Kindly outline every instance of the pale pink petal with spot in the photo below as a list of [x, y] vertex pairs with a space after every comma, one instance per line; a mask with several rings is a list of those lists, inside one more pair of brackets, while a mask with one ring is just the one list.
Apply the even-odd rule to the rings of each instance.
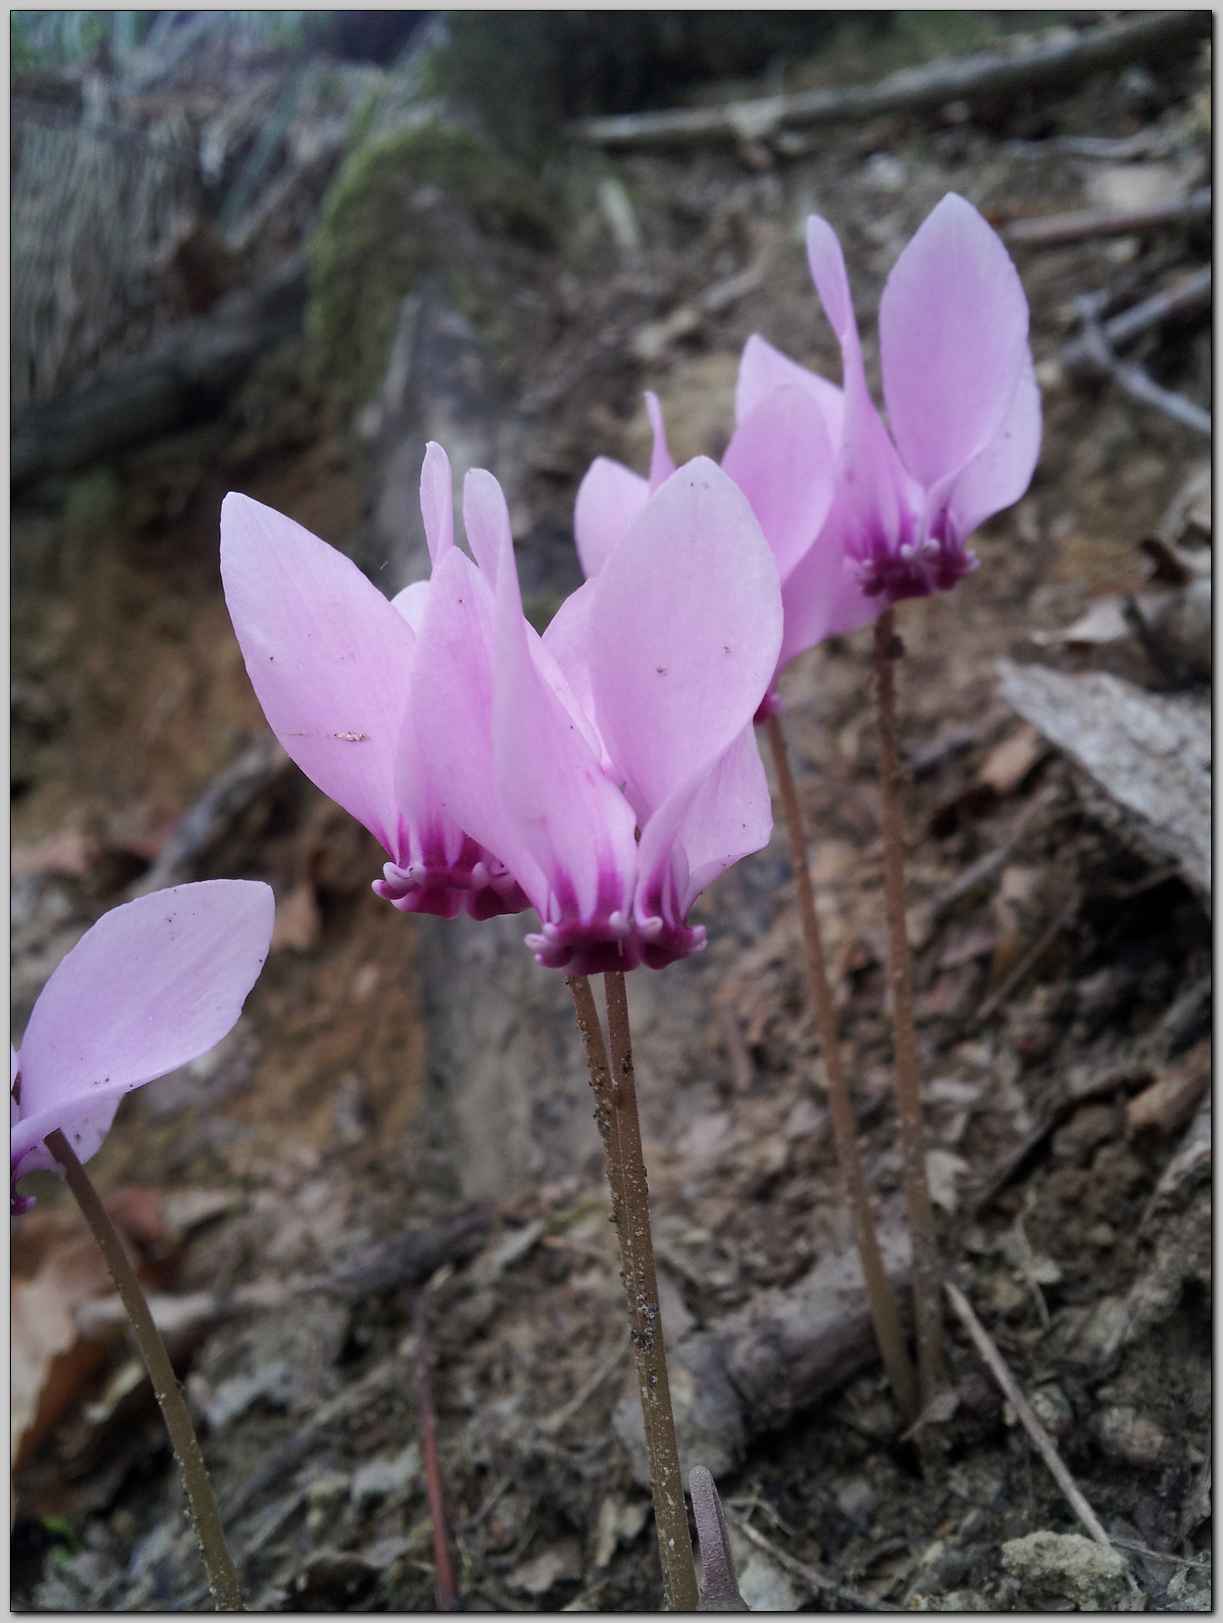
[[961, 197], [949, 193], [928, 216], [894, 265], [881, 298], [879, 325], [884, 392], [893, 436], [907, 470], [927, 488], [965, 466], [994, 439], [1012, 402], [1027, 355], [1028, 306], [1017, 271], [1001, 241], [974, 207]]
[[722, 468], [746, 496], [770, 546], [783, 581], [820, 533], [833, 499], [837, 480], [837, 452], [829, 437], [822, 412], [809, 394], [790, 384], [768, 395], [737, 428], [722, 460]]
[[575, 509], [575, 538], [580, 562], [587, 578], [596, 575], [649, 498], [650, 489], [648, 480], [617, 461], [599, 456], [591, 465], [579, 486]]
[[991, 441], [952, 482], [949, 507], [956, 534], [964, 539], [989, 518], [1016, 503], [1029, 487], [1039, 455], [1042, 425], [1041, 398], [1030, 356], [1025, 362], [1014, 396], [1000, 429]]
[[269, 886], [258, 882], [217, 880], [152, 893], [104, 914], [60, 963], [37, 1000], [20, 1047], [20, 1120], [12, 1133], [12, 1159], [62, 1125], [82, 1159], [96, 1150], [123, 1093], [179, 1067], [213, 1047], [233, 1027], [267, 957], [274, 919], [274, 899]]
[[409, 623], [348, 558], [286, 517], [246, 497], [230, 493], [222, 507], [221, 569], [227, 604], [250, 679], [269, 724], [287, 753], [317, 786], [366, 826], [393, 857], [398, 853], [398, 802], [395, 787], [395, 748], [408, 702], [415, 638]]

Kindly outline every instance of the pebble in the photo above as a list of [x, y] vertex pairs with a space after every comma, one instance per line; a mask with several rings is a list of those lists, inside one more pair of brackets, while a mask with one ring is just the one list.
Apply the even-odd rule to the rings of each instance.
[[360, 1466], [353, 1476], [350, 1490], [353, 1504], [360, 1509], [399, 1493], [409, 1484], [419, 1478], [421, 1469], [420, 1450], [416, 1443], [410, 1443], [399, 1455], [373, 1459]]
[[1016, 1609], [1042, 1611], [1072, 1608], [1084, 1611], [1132, 1611], [1143, 1605], [1130, 1584], [1127, 1565], [1121, 1554], [1080, 1534], [1059, 1534], [1049, 1531], [1038, 1531], [1002, 1544], [1002, 1565], [1017, 1587]]
[[1031, 1395], [1030, 1406], [1041, 1423], [1053, 1438], [1062, 1438], [1068, 1434], [1074, 1424], [1074, 1410], [1068, 1397], [1060, 1387], [1050, 1384], [1036, 1389]]
[[1167, 1462], [1170, 1446], [1168, 1436], [1157, 1423], [1126, 1405], [1112, 1405], [1100, 1411], [1095, 1417], [1094, 1428], [1102, 1450], [1106, 1455], [1123, 1463], [1141, 1468], [1158, 1469]]

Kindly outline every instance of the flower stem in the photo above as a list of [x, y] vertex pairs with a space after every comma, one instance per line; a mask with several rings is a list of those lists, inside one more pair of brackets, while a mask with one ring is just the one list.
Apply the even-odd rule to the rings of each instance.
[[904, 831], [896, 725], [894, 662], [902, 650], [896, 636], [892, 609], [879, 616], [874, 629], [874, 652], [880, 756], [881, 821], [889, 943], [889, 974], [894, 1035], [895, 1073], [904, 1185], [912, 1243], [915, 1328], [922, 1404], [929, 1404], [943, 1382], [942, 1275], [927, 1179], [913, 995], [912, 968], [907, 929], [904, 865]]
[[225, 1541], [213, 1490], [193, 1424], [167, 1352], [126, 1249], [92, 1183], [61, 1130], [47, 1134], [46, 1147], [65, 1172], [66, 1181], [98, 1243], [129, 1319], [180, 1466], [190, 1513], [207, 1571], [209, 1590], [215, 1611], [243, 1611], [239, 1579]]
[[698, 1590], [671, 1403], [649, 1214], [647, 1177], [642, 1151], [625, 984], [622, 972], [604, 974], [611, 1065], [588, 978], [581, 976], [568, 977], [586, 1055], [611, 1197], [612, 1218], [618, 1234], [624, 1288], [643, 1417], [667, 1611], [697, 1611]]
[[766, 724], [783, 809], [788, 830], [806, 952], [809, 991], [823, 1055], [835, 1149], [851, 1214], [877, 1342], [897, 1403], [907, 1426], [916, 1421], [918, 1408], [915, 1376], [905, 1345], [896, 1300], [882, 1259], [860, 1156], [854, 1114], [844, 1070], [837, 1021], [807, 856], [807, 844], [802, 814], [780, 718], [773, 713]]

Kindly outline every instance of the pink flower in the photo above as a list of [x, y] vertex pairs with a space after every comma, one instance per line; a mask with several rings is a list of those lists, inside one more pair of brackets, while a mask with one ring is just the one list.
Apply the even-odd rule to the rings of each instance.
[[[81, 1162], [90, 1159], [105, 1138], [124, 1094], [179, 1067], [212, 1048], [233, 1027], [267, 957], [274, 919], [273, 891], [261, 882], [217, 880], [157, 891], [112, 910], [91, 927], [55, 970], [35, 1002], [19, 1052], [11, 1050], [10, 1155], [11, 1182], [34, 1170], [58, 1170], [43, 1141], [50, 1132], [63, 1131]], [[14, 1212], [28, 1204], [13, 1194]]]
[[526, 939], [541, 964], [578, 974], [667, 964], [703, 946], [704, 929], [687, 925], [687, 913], [700, 891], [729, 864], [766, 843], [771, 829], [769, 794], [750, 724], [773, 670], [781, 629], [779, 589], [771, 554], [744, 498], [711, 462], [701, 459], [672, 474], [645, 503], [597, 575], [564, 603], [542, 639], [523, 618], [508, 517], [497, 481], [481, 471], [468, 475], [464, 505], [467, 532], [477, 563], [452, 550], [435, 567], [420, 629], [414, 695], [421, 740], [448, 813], [512, 871], [541, 917], [542, 929]]
[[[1017, 273], [1000, 240], [970, 204], [949, 193], [924, 222], [891, 271], [880, 306], [882, 371], [892, 433], [890, 438], [869, 396], [845, 267], [837, 239], [825, 221], [813, 217], [808, 226], [809, 261], [816, 286], [842, 348], [844, 385], [841, 391], [754, 336], [743, 349], [736, 398], [736, 429], [721, 465], [747, 496], [775, 555], [782, 582], [785, 625], [778, 667], [830, 635], [856, 630], [898, 600], [949, 589], [977, 564], [966, 540], [987, 518], [1018, 500], [1029, 484], [1040, 444], [1040, 405], [1027, 337], [1029, 311]], [[649, 481], [603, 457], [594, 462], [579, 490], [575, 520], [579, 557], [588, 576], [599, 570], [670, 463], [657, 400], [647, 395], [656, 440]]]
[[[414, 582], [389, 602], [348, 558], [286, 517], [242, 495], [229, 494], [222, 507], [221, 568], [227, 604], [253, 687], [273, 731], [289, 755], [313, 782], [366, 827], [390, 857], [372, 888], [402, 911], [485, 918], [523, 910], [528, 901], [504, 866], [448, 814], [434, 773], [420, 746], [416, 725], [417, 632], [431, 591], [430, 582]], [[455, 548], [450, 466], [442, 447], [430, 443], [421, 474], [421, 506], [434, 573]]]

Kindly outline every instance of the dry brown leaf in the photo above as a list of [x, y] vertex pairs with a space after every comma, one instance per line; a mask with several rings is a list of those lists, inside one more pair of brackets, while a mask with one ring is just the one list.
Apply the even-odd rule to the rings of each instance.
[[1149, 1131], [1168, 1133], [1186, 1125], [1210, 1081], [1210, 1043], [1208, 1038], [1192, 1049], [1175, 1067], [1163, 1071], [1155, 1081], [1129, 1102], [1126, 1112], [1127, 1127], [1130, 1133]]
[[1024, 723], [1005, 738], [989, 752], [978, 774], [978, 781], [1000, 796], [1010, 795], [1020, 786], [1040, 759], [1048, 750], [1048, 745], [1034, 726]]

